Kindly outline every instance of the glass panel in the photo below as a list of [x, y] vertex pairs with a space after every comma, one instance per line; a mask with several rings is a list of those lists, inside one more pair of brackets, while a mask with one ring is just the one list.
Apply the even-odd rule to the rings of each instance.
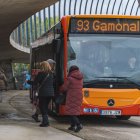
[[69, 35], [68, 48], [68, 67], [72, 66], [70, 65], [75, 65], [79, 66], [80, 70], [83, 72], [85, 81], [86, 80], [92, 80], [98, 77], [131, 77], [135, 80], [140, 81], [139, 79], [140, 75], [140, 43], [139, 36], [131, 36], [103, 35], [83, 34], [85, 35], [75, 34], [71, 34]]

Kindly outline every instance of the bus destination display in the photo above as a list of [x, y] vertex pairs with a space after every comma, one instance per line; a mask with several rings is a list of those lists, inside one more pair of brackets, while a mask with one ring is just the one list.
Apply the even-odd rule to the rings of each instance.
[[70, 27], [69, 32], [72, 33], [116, 33], [133, 34], [139, 34], [140, 32], [140, 20], [138, 19], [125, 19], [105, 18], [71, 18], [70, 25]]

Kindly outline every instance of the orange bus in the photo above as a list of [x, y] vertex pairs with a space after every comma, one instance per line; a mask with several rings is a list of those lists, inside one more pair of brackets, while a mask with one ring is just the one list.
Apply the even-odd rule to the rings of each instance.
[[[57, 94], [60, 86], [65, 80], [67, 76], [67, 72], [70, 66], [74, 64], [78, 66], [82, 72], [84, 76], [83, 91], [83, 102], [81, 106], [81, 115], [100, 115], [115, 116], [119, 119], [128, 119], [132, 116], [140, 116], [140, 38], [140, 17], [136, 16], [125, 16], [103, 15], [75, 15], [71, 16], [64, 16], [58, 24], [57, 24], [32, 44], [31, 62], [32, 76], [37, 72], [36, 68], [36, 64], [44, 60], [51, 58], [56, 61], [55, 82], [55, 90]], [[60, 115], [65, 115], [65, 104], [57, 106], [55, 104], [52, 100], [51, 111], [56, 112]]]

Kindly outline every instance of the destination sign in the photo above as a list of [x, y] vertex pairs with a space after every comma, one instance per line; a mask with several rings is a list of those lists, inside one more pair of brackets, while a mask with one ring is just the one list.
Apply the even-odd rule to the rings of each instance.
[[140, 32], [140, 20], [138, 19], [125, 19], [105, 18], [71, 18], [70, 22], [70, 26], [69, 31], [71, 33], [115, 33], [132, 34], [139, 34]]

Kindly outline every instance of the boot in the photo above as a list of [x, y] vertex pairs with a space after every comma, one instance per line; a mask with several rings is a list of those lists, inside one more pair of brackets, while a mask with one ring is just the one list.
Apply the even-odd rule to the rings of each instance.
[[43, 127], [48, 127], [49, 125], [48, 116], [46, 115], [42, 115], [43, 122], [42, 120], [42, 123], [38, 126]]
[[38, 114], [34, 114], [33, 116], [32, 114], [32, 118], [37, 122], [41, 122], [40, 121], [38, 118]]
[[83, 128], [82, 124], [81, 124], [77, 125], [77, 127], [75, 128], [75, 132], [79, 132], [82, 128], [83, 130]]
[[49, 123], [47, 124], [42, 123], [38, 126], [43, 127], [48, 127], [49, 125]]
[[68, 129], [68, 130], [75, 131], [75, 126], [71, 125]]

